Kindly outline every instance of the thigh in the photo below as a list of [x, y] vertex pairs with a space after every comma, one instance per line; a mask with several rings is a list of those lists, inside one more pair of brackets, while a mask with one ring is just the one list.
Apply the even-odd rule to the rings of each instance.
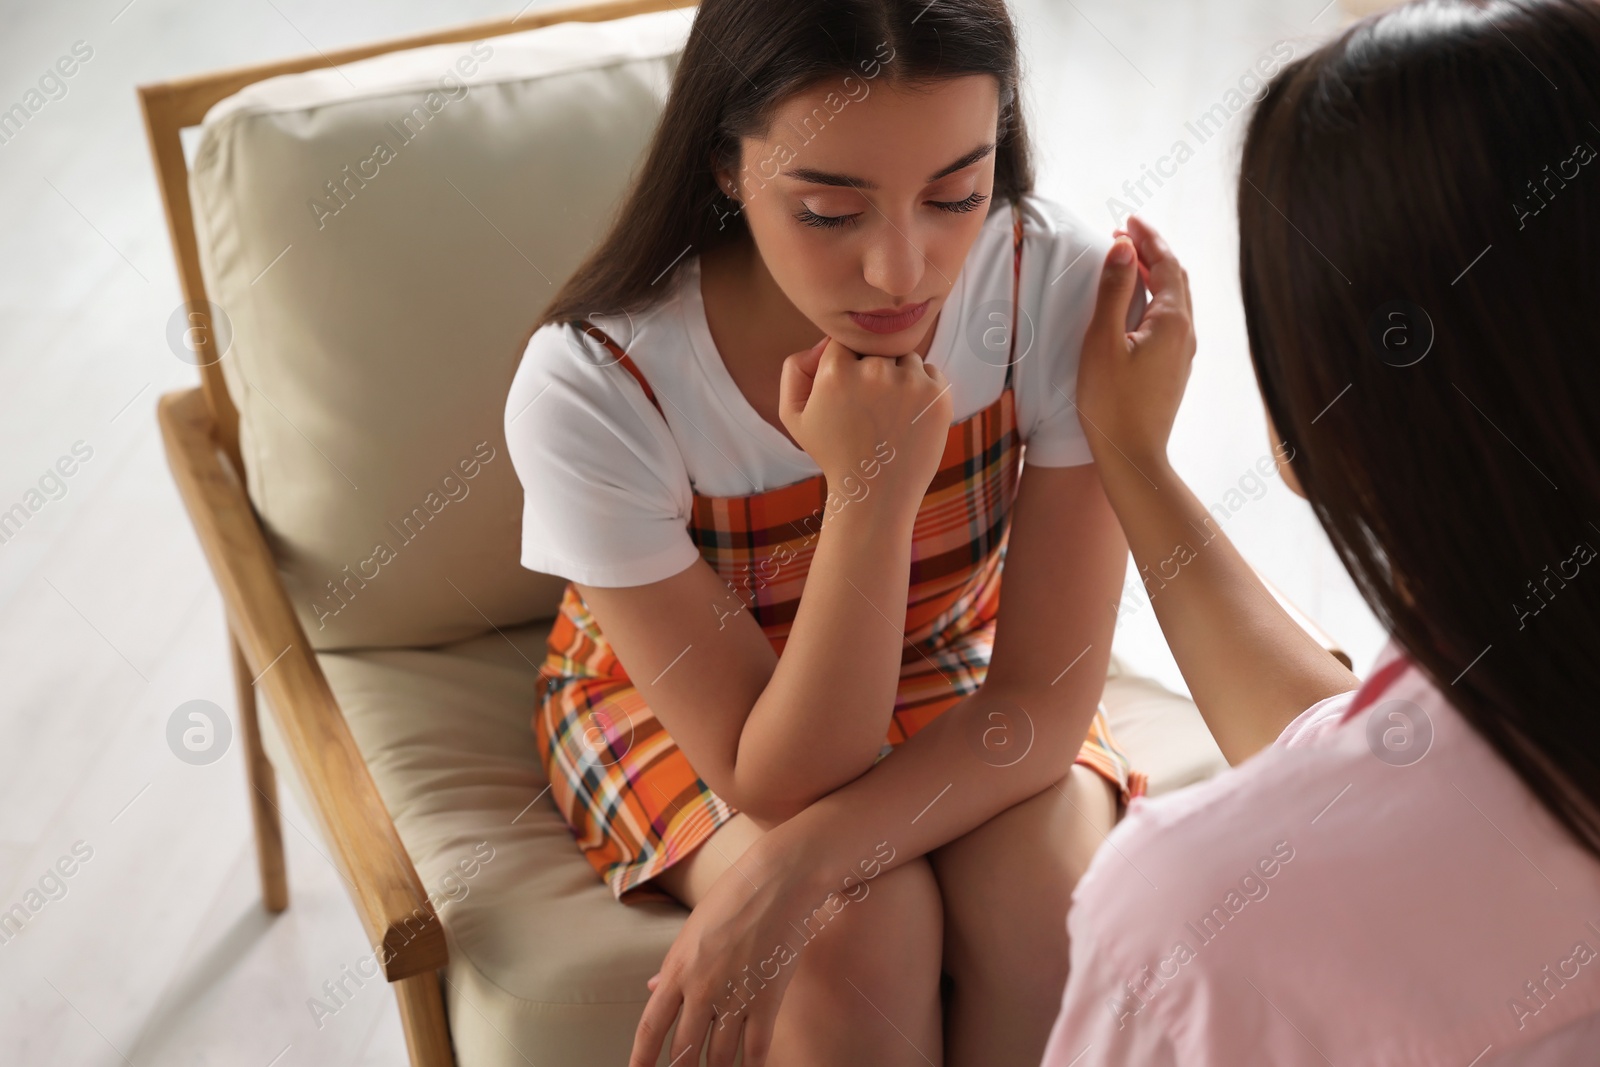
[[734, 866], [747, 849], [766, 831], [745, 813], [737, 813], [717, 829], [690, 853], [656, 876], [652, 882], [692, 909], [708, 892], [720, 876]]
[[1038, 960], [1045, 945], [1060, 947], [1064, 966], [1065, 918], [1072, 890], [1117, 817], [1117, 789], [1101, 775], [1080, 764], [1073, 764], [1067, 774], [1039, 793], [997, 814], [990, 820], [929, 854], [945, 906], [946, 970], [1003, 970], [1018, 960]]

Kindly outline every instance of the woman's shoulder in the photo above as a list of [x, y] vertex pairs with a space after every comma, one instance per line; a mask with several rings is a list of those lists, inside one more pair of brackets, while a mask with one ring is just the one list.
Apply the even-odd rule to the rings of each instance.
[[[1101, 268], [1112, 241], [1109, 227], [1101, 232], [1063, 202], [1032, 191], [1019, 197], [1017, 206], [1022, 225], [1022, 245], [1018, 300], [1025, 316], [1023, 330], [1031, 323], [1037, 335], [1049, 338], [1078, 338], [1093, 311]], [[1008, 299], [1011, 282], [1012, 214], [1006, 209], [1004, 223], [991, 219], [1004, 236], [995, 235], [996, 253], [1003, 246], [1003, 255], [997, 255], [996, 274], [1004, 279], [994, 287], [1003, 287]], [[1076, 346], [1068, 346], [1075, 356]]]
[[[603, 414], [633, 408], [641, 411], [651, 407], [642, 387], [622, 364], [623, 354], [640, 369], [650, 362], [642, 353], [670, 347], [671, 339], [662, 323], [674, 320], [664, 302], [649, 309], [583, 316], [581, 320], [549, 321], [533, 330], [523, 350], [508, 393], [505, 414], [508, 426], [519, 410], [545, 396], [591, 408], [592, 413]], [[648, 332], [649, 344], [640, 343]]]
[[[592, 478], [620, 479], [633, 476], [641, 484], [668, 486], [676, 497], [685, 497], [688, 478], [682, 454], [661, 411], [652, 403], [643, 386], [621, 362], [618, 351], [629, 353], [642, 332], [638, 315], [586, 315], [582, 323], [555, 321], [542, 324], [530, 334], [506, 396], [502, 422], [508, 450], [525, 483], [535, 481], [552, 468], [588, 470]], [[597, 329], [617, 344], [615, 350], [595, 334]]]
[[1099, 270], [1112, 241], [1109, 232], [1101, 236], [1079, 216], [1057, 201], [1031, 191], [1018, 198], [1015, 214], [1010, 203], [996, 202], [986, 219], [979, 238], [970, 251], [964, 271], [969, 277], [963, 298], [969, 313], [966, 320], [988, 323], [986, 316], [970, 314], [975, 309], [1008, 307], [1012, 295], [1015, 242], [1014, 220], [1020, 218], [1022, 238], [1017, 298], [1024, 317], [1024, 336], [1032, 324], [1035, 332], [1054, 337], [1074, 335], [1073, 324], [1092, 313]]
[[1060, 200], [1031, 191], [1018, 199], [1023, 226], [1025, 263], [1030, 250], [1045, 262], [1044, 276], [1047, 285], [1056, 285], [1070, 280], [1066, 274], [1069, 268], [1077, 275], [1088, 276], [1092, 281], [1098, 278], [1098, 270], [1113, 241], [1108, 228], [1096, 228]]

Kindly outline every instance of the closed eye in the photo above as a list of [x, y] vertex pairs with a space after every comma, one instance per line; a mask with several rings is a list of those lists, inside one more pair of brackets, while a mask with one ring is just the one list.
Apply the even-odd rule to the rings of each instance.
[[[854, 224], [861, 214], [857, 213], [839, 216], [827, 216], [819, 215], [803, 207], [794, 217], [799, 221], [814, 228], [830, 229]], [[941, 210], [955, 214], [967, 213], [983, 205], [989, 198], [988, 194], [976, 192], [958, 202], [930, 201], [931, 205]]]

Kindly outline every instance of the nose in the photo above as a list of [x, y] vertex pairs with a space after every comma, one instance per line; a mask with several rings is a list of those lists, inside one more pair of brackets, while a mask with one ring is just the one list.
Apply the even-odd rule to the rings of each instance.
[[883, 294], [885, 305], [898, 305], [913, 300], [919, 289], [928, 261], [920, 241], [915, 238], [913, 226], [907, 221], [896, 221], [880, 216], [877, 231], [863, 253], [863, 276], [867, 283]]

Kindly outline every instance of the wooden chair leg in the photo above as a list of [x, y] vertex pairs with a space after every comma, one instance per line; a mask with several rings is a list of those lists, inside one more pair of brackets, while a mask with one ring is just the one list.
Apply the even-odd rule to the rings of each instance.
[[455, 1060], [449, 1038], [443, 994], [438, 971], [426, 971], [393, 983], [408, 1049], [411, 1067], [454, 1067]]
[[243, 740], [264, 907], [271, 913], [283, 912], [288, 906], [288, 894], [275, 772], [263, 749], [260, 733], [256, 695], [249, 666], [237, 640], [230, 630], [229, 641], [236, 686], [236, 702], [239, 713], [239, 732]]

